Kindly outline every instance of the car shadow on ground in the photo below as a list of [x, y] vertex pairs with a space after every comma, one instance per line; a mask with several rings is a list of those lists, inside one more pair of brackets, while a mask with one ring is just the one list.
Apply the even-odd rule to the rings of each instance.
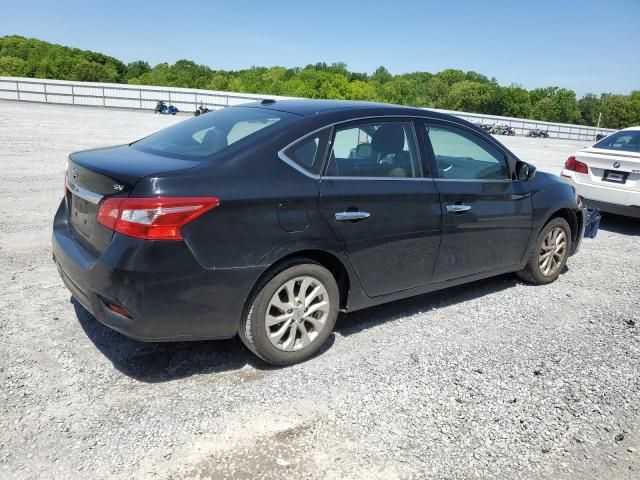
[[344, 336], [349, 336], [378, 325], [398, 320], [411, 315], [426, 313], [432, 310], [457, 304], [490, 294], [495, 293], [522, 283], [514, 274], [506, 274], [493, 277], [408, 298], [361, 310], [339, 317], [335, 328], [336, 332]]
[[[71, 300], [77, 319], [87, 336], [101, 353], [110, 360], [114, 367], [127, 376], [146, 383], [156, 383], [170, 381], [201, 374], [235, 372], [242, 378], [241, 369], [247, 365], [257, 370], [268, 370], [280, 368], [268, 364], [251, 353], [237, 337], [229, 340], [154, 343], [136, 341], [114, 331], [100, 323], [79, 303], [72, 296]], [[470, 300], [514, 286], [519, 282], [514, 275], [504, 275], [385, 304], [348, 314], [340, 314], [334, 331], [340, 335], [350, 336], [369, 328], [414, 314], [427, 312], [435, 308], [440, 308]], [[335, 338], [334, 333], [320, 350], [318, 357], [331, 348]]]
[[[75, 298], [71, 297], [70, 301], [74, 308], [77, 319], [87, 336], [101, 353], [110, 360], [114, 367], [126, 375], [142, 382], [155, 383], [170, 381], [200, 374], [234, 372], [248, 365], [258, 370], [269, 370], [277, 368], [263, 361], [251, 353], [237, 337], [229, 340], [178, 342], [142, 342], [131, 339], [107, 327], [94, 318]], [[319, 355], [331, 347], [335, 338], [333, 334], [320, 351]], [[244, 375], [239, 371], [239, 378]]]
[[640, 236], [640, 219], [606, 213], [602, 213], [602, 218], [600, 222], [599, 229], [601, 230], [624, 235], [636, 236]]

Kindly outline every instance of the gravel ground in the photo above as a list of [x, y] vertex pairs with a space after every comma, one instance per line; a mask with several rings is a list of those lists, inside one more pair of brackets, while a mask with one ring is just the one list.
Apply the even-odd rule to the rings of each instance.
[[[638, 297], [640, 290], [640, 221], [606, 216], [597, 239], [587, 241], [556, 284], [532, 287], [507, 275], [342, 316], [324, 353], [310, 361], [290, 368], [273, 369], [256, 359], [237, 341], [155, 344], [136, 343], [102, 326], [69, 297], [50, 259], [50, 225], [62, 193], [66, 156], [71, 151], [129, 141], [181, 119], [148, 113], [0, 102], [0, 214], [0, 478], [299, 478], [570, 479], [640, 479], [640, 359]], [[557, 173], [565, 159], [582, 142], [500, 137], [513, 151], [544, 169]]]

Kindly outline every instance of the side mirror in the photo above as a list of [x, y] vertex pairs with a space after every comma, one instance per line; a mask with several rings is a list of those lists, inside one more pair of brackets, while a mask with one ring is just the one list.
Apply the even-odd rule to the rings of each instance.
[[529, 164], [525, 162], [519, 161], [516, 166], [517, 179], [523, 181], [530, 180], [535, 176], [536, 170], [534, 166]]

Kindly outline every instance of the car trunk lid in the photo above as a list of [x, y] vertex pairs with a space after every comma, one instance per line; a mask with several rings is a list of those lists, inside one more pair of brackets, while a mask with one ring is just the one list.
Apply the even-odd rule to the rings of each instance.
[[589, 169], [589, 174], [576, 174], [576, 179], [579, 183], [613, 187], [628, 190], [636, 190], [640, 188], [640, 152], [622, 151], [589, 147], [579, 152], [575, 156], [576, 160], [586, 164]]
[[93, 150], [70, 154], [66, 181], [68, 187], [67, 196], [69, 219], [72, 232], [77, 241], [93, 254], [97, 256], [107, 248], [113, 236], [113, 231], [106, 228], [97, 222], [97, 215], [101, 202], [106, 198], [120, 196], [128, 196], [138, 180], [147, 176], [191, 168], [199, 165], [201, 161], [175, 159], [147, 153], [124, 146]]

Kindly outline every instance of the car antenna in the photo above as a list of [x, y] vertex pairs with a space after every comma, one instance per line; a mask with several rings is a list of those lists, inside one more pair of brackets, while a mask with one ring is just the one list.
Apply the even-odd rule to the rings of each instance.
[[276, 103], [276, 100], [272, 99], [263, 99], [261, 102], [261, 104], [266, 105], [268, 105]]

